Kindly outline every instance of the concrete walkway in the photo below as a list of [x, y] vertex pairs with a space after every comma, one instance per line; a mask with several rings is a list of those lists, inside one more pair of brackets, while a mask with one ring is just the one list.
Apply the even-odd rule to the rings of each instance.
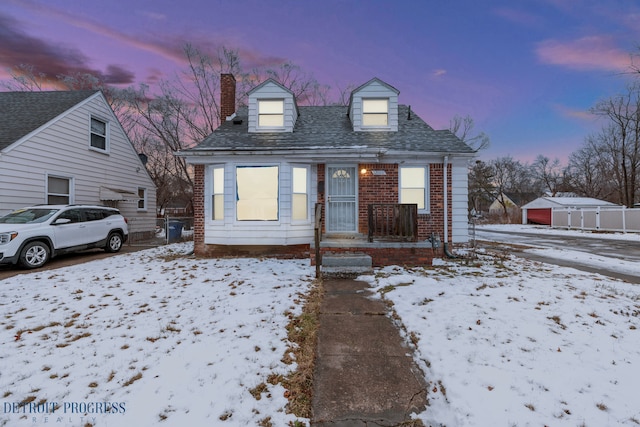
[[387, 315], [388, 310], [382, 300], [368, 298], [371, 294], [368, 283], [347, 279], [325, 279], [323, 283], [325, 294], [321, 307], [313, 401], [311, 425], [315, 427], [364, 427], [410, 425], [405, 423], [411, 419], [410, 414], [422, 412], [426, 406], [427, 393], [423, 375], [413, 361], [411, 349], [407, 347], [398, 330]]

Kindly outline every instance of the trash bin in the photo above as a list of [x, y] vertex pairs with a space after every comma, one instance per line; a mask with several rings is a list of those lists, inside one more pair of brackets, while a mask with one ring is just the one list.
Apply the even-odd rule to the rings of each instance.
[[176, 242], [181, 240], [182, 231], [183, 227], [183, 223], [180, 221], [175, 220], [171, 220], [170, 222], [169, 220], [168, 233], [169, 242]]

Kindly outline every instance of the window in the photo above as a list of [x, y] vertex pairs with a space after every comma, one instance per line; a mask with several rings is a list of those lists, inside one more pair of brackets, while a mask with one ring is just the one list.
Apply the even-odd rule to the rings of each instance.
[[71, 204], [71, 179], [67, 178], [48, 176], [47, 179], [47, 204]]
[[237, 199], [236, 206], [237, 216], [237, 220], [261, 220], [265, 221], [270, 220], [278, 220], [278, 176], [279, 168], [276, 166], [249, 166], [249, 167], [236, 167]]
[[81, 210], [79, 209], [70, 209], [68, 210], [63, 212], [59, 215], [57, 219], [69, 219], [71, 223], [84, 222], [84, 221]]
[[284, 100], [258, 100], [258, 127], [284, 127]]
[[146, 210], [147, 208], [147, 192], [146, 188], [140, 188], [139, 186], [138, 191], [138, 210]]
[[100, 150], [107, 151], [107, 124], [106, 122], [93, 117], [91, 119], [91, 141], [90, 143], [91, 147]]
[[428, 202], [427, 192], [428, 188], [427, 184], [428, 182], [427, 175], [428, 169], [425, 167], [400, 167], [400, 203], [407, 204], [418, 204], [418, 210], [424, 211], [429, 209]]
[[220, 220], [224, 219], [224, 167], [215, 167], [213, 170], [213, 184], [212, 207], [212, 220]]
[[301, 167], [292, 167], [292, 220], [306, 220], [308, 217], [308, 169]]
[[362, 125], [365, 126], [388, 126], [388, 99], [362, 99], [363, 106]]

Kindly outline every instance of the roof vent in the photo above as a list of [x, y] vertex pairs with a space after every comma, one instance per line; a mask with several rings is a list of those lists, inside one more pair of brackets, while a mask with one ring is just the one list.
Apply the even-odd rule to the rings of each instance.
[[237, 117], [233, 119], [233, 124], [235, 125], [239, 125], [243, 123], [243, 120], [240, 118]]

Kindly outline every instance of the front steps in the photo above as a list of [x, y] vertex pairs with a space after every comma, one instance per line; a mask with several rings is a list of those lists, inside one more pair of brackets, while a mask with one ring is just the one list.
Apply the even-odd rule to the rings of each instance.
[[372, 257], [364, 253], [348, 252], [327, 252], [322, 255], [321, 272], [323, 277], [357, 277], [358, 275], [371, 273], [373, 272], [372, 263]]

